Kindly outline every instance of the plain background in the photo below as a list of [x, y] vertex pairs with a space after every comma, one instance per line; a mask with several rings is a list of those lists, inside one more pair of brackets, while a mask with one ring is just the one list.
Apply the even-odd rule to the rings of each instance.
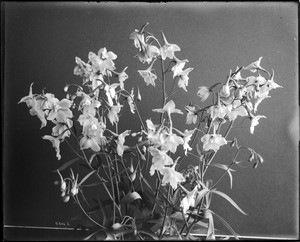
[[[266, 116], [255, 129], [254, 135], [249, 135], [249, 122], [245, 122], [235, 129], [229, 138], [238, 137], [241, 143], [253, 148], [264, 157], [264, 163], [254, 170], [250, 164], [244, 169], [238, 168], [234, 174], [233, 191], [229, 187], [229, 179], [225, 178], [219, 189], [231, 196], [249, 216], [242, 215], [223, 199], [215, 199], [214, 207], [240, 235], [294, 237], [298, 235], [298, 183], [299, 179], [298, 158], [299, 123], [298, 102], [298, 5], [292, 2], [248, 3], [221, 3], [82, 3], [14, 3], [2, 4], [2, 24], [4, 28], [2, 38], [4, 81], [2, 85], [4, 122], [3, 131], [4, 225], [56, 226], [58, 222], [64, 223], [69, 222], [73, 212], [78, 210], [70, 203], [66, 204], [61, 201], [59, 189], [53, 182], [59, 178], [52, 171], [73, 156], [67, 149], [61, 161], [57, 161], [54, 150], [49, 142], [41, 139], [43, 135], [50, 133], [50, 128], [39, 129], [40, 121], [29, 114], [25, 104], [17, 104], [20, 99], [28, 94], [30, 83], [34, 82], [33, 91], [39, 94], [44, 87], [47, 92], [54, 93], [60, 99], [64, 97], [63, 88], [66, 83], [81, 82], [80, 78], [73, 75], [76, 55], [86, 61], [89, 50], [96, 53], [100, 48], [105, 47], [117, 54], [116, 67], [119, 72], [127, 65], [129, 78], [125, 83], [125, 87], [139, 86], [142, 94], [141, 115], [145, 119], [150, 117], [149, 110], [160, 107], [161, 101], [156, 94], [161, 90], [146, 86], [136, 70], [147, 69], [138, 60], [132, 57], [137, 53], [129, 36], [135, 29], [139, 29], [144, 23], [149, 22], [148, 30], [161, 39], [160, 30], [163, 30], [169, 42], [178, 44], [182, 51], [177, 53], [177, 58], [190, 60], [186, 66], [195, 68], [189, 75], [189, 93], [178, 91], [172, 98], [182, 111], [190, 101], [202, 105], [196, 94], [198, 87], [204, 85], [209, 86], [217, 81], [224, 82], [230, 70], [242, 65], [247, 65], [263, 56], [262, 66], [269, 70], [275, 69], [275, 80], [283, 89], [272, 90], [269, 94], [273, 97], [266, 100], [259, 105], [258, 114]], [[216, 159], [220, 162], [228, 162], [232, 154], [221, 153]], [[128, 123], [124, 123], [124, 128], [133, 123], [136, 117], [128, 115]], [[178, 127], [184, 127], [184, 117], [178, 120]]]

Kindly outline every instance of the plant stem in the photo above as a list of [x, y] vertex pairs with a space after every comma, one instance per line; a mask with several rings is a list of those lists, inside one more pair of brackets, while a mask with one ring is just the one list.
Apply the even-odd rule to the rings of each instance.
[[[159, 237], [161, 239], [162, 236], [164, 232], [164, 227], [167, 214], [168, 210], [168, 206], [165, 207], [165, 212], [162, 225]], [[167, 196], [167, 200], [169, 200], [169, 198], [171, 188], [169, 184]]]
[[[163, 100], [162, 109], [165, 106], [166, 102], [166, 91], [165, 82], [164, 63], [163, 59], [161, 59], [161, 63], [162, 75], [162, 82], [163, 96]], [[163, 118], [163, 113], [161, 113], [160, 119], [160, 123], [162, 124]]]
[[[213, 151], [213, 155], [212, 156], [206, 165], [202, 174], [203, 174], [203, 177], [206, 172], [210, 164], [215, 156], [217, 152]], [[231, 121], [230, 125], [227, 130], [224, 136], [224, 138], [226, 138], [232, 128], [234, 121], [235, 120]]]
[[85, 215], [94, 223], [98, 226], [101, 227], [101, 228], [106, 230], [106, 228], [97, 222], [92, 218], [88, 215], [82, 206], [77, 196], [77, 194], [74, 198], [76, 202], [79, 206]]

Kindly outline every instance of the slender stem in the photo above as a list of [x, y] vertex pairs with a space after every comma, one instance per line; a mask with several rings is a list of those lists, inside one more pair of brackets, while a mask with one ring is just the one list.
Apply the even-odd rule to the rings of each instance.
[[232, 166], [233, 165], [235, 164], [234, 160], [223, 173], [219, 178], [211, 187], [209, 190], [212, 190], [220, 181], [225, 175]]
[[[161, 182], [157, 169], [156, 171], [156, 175], [158, 179], [157, 178], [157, 183], [158, 183], [156, 187], [155, 199], [156, 201], [158, 197], [161, 184]], [[153, 214], [155, 209], [156, 203], [154, 203], [152, 210], [152, 214]]]
[[[114, 203], [115, 203], [116, 200], [115, 197], [114, 185], [111, 171], [110, 163], [106, 155], [107, 166], [108, 165], [109, 176], [111, 184], [112, 195], [113, 201], [113, 202]], [[116, 215], [116, 210], [115, 206], [113, 203], [113, 219], [113, 224], [115, 223]]]
[[243, 147], [239, 147], [231, 163], [221, 176], [219, 178], [211, 187], [209, 190], [213, 190], [211, 189], [214, 188], [220, 181], [232, 166], [236, 163], [236, 159], [239, 153], [242, 149], [247, 149], [247, 147], [241, 146]]
[[[217, 152], [213, 151], [213, 154], [207, 163], [205, 169], [204, 167], [203, 175], [203, 177], [206, 172], [210, 164], [214, 158]], [[227, 130], [224, 136], [224, 138], [226, 138], [230, 131], [233, 125], [234, 121], [235, 120], [231, 121], [230, 125]]]
[[[163, 102], [162, 107], [164, 107], [166, 103], [166, 91], [165, 82], [164, 63], [163, 59], [161, 59], [161, 63], [162, 75], [162, 81], [163, 97]], [[160, 119], [160, 123], [162, 123], [163, 119], [163, 113], [161, 113]]]
[[68, 145], [72, 150], [79, 158], [84, 159], [84, 157], [82, 156], [73, 148], [69, 142], [65, 139], [64, 142], [65, 140]]
[[77, 194], [74, 198], [76, 202], [79, 206], [85, 215], [94, 223], [98, 226], [101, 227], [101, 228], [106, 230], [106, 228], [97, 222], [92, 218], [88, 215], [82, 206], [77, 196]]
[[[164, 228], [165, 222], [167, 215], [168, 210], [168, 206], [165, 207], [165, 212], [162, 225], [160, 233], [159, 238], [161, 238], [164, 232]], [[169, 200], [170, 190], [171, 190], [171, 186], [169, 184], [167, 196], [167, 200]]]
[[145, 131], [147, 130], [145, 127], [139, 111], [139, 110], [135, 101], [132, 97], [129, 92], [124, 89], [125, 90], [121, 90], [127, 93], [125, 94], [129, 95], [127, 96], [130, 97], [134, 104], [135, 108], [136, 111], [140, 122], [142, 126]]

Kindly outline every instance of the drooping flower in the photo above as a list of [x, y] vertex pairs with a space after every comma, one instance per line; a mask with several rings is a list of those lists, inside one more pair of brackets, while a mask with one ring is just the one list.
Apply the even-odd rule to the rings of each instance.
[[164, 61], [167, 58], [173, 59], [174, 57], [174, 52], [179, 51], [181, 50], [179, 46], [175, 44], [170, 44], [167, 40], [163, 32], [161, 31], [164, 41], [164, 45], [161, 48], [161, 56]]
[[260, 115], [255, 116], [251, 115], [250, 118], [251, 121], [250, 132], [252, 134], [254, 133], [255, 125], [256, 127], [259, 123], [259, 119], [262, 118], [266, 118], [266, 116]]
[[148, 150], [152, 156], [152, 164], [150, 168], [150, 173], [151, 177], [154, 173], [156, 169], [157, 170], [162, 174], [162, 169], [163, 169], [165, 165], [171, 165], [174, 163], [171, 157], [168, 156], [165, 151], [160, 150], [154, 147], [150, 146], [148, 149]]
[[187, 92], [186, 86], [187, 88], [188, 84], [188, 80], [189, 80], [188, 74], [194, 69], [192, 68], [188, 68], [183, 71], [177, 74], [177, 75], [179, 78], [178, 83], [178, 87], [183, 89]]
[[133, 87], [129, 96], [127, 96], [127, 101], [130, 108], [131, 113], [133, 113], [134, 115], [135, 111], [134, 96], [134, 90]]
[[121, 90], [124, 90], [124, 82], [127, 78], [128, 80], [128, 76], [125, 72], [127, 68], [126, 66], [121, 73], [117, 73], [119, 82], [120, 82], [120, 86]]
[[188, 151], [192, 150], [192, 149], [189, 144], [189, 140], [190, 141], [193, 134], [195, 130], [195, 129], [191, 130], [185, 130], [183, 134], [183, 147], [185, 151], [185, 155], [187, 155], [187, 151], [190, 150]]
[[148, 21], [147, 23], [142, 26], [140, 30], [135, 29], [135, 31], [134, 32], [130, 34], [130, 39], [133, 39], [134, 41], [134, 43], [135, 47], [139, 49], [140, 52], [141, 50], [143, 45], [145, 45], [144, 34], [144, 30], [147, 25], [149, 25]]
[[42, 137], [43, 139], [51, 141], [54, 148], [55, 148], [56, 152], [56, 156], [59, 161], [61, 159], [60, 150], [60, 145], [61, 141], [60, 137], [54, 137], [50, 135], [46, 135]]
[[196, 114], [195, 107], [193, 106], [186, 106], [185, 109], [186, 109], [188, 113], [187, 114], [186, 120], [186, 124], [191, 124], [191, 123], [195, 124], [197, 120], [198, 115]]
[[225, 138], [220, 134], [207, 134], [203, 136], [202, 135], [201, 141], [203, 144], [203, 150], [207, 151], [210, 150], [214, 150], [216, 153], [219, 150], [220, 146], [227, 144], [227, 142]]
[[132, 132], [129, 130], [124, 131], [123, 133], [119, 134], [118, 138], [116, 142], [117, 142], [117, 152], [119, 156], [123, 156], [123, 154], [124, 150], [128, 147], [124, 145], [125, 141], [125, 137], [129, 135]]
[[157, 79], [157, 75], [153, 73], [152, 72], [152, 67], [154, 62], [152, 62], [152, 64], [145, 70], [138, 70], [138, 73], [141, 75], [145, 82], [147, 86], [151, 84], [151, 85], [155, 87], [155, 80]]
[[162, 168], [161, 173], [163, 176], [162, 182], [162, 186], [165, 186], [168, 182], [174, 190], [177, 188], [178, 184], [185, 181], [185, 179], [181, 173], [176, 171], [175, 168], [178, 158], [175, 163], [170, 167], [166, 167]]
[[213, 121], [214, 120], [217, 118], [223, 119], [227, 114], [231, 112], [232, 108], [232, 105], [226, 105], [228, 106], [220, 105], [215, 105], [208, 108], [207, 113], [209, 113]]
[[105, 85], [104, 89], [106, 92], [107, 99], [110, 106], [113, 106], [113, 99], [115, 99], [116, 101], [117, 96], [116, 98], [116, 93], [115, 89], [119, 86], [120, 86], [120, 83], [114, 83], [110, 85]]
[[174, 58], [175, 64], [171, 69], [171, 70], [173, 73], [173, 79], [176, 76], [178, 76], [178, 74], [183, 72], [183, 70], [182, 70], [184, 67], [186, 62], [188, 62], [188, 60], [187, 59], [181, 60], [179, 60], [174, 54]]
[[107, 115], [107, 116], [110, 121], [112, 125], [119, 122], [119, 118], [118, 113], [122, 110], [120, 109], [124, 106], [119, 104], [121, 103], [117, 103], [117, 105], [113, 105], [111, 106], [109, 111]]
[[201, 102], [203, 102], [208, 98], [210, 94], [210, 90], [209, 88], [205, 86], [201, 86], [198, 91], [197, 94], [200, 98], [201, 100]]
[[153, 60], [151, 59], [158, 57], [160, 53], [159, 49], [155, 46], [151, 44], [147, 44], [147, 42], [143, 47], [142, 45], [141, 51], [136, 55], [142, 63], [143, 63], [147, 62], [148, 64]]

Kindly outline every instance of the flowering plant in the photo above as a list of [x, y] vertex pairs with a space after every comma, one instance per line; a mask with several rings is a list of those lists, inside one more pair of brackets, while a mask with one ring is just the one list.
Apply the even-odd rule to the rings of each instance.
[[[229, 175], [231, 188], [233, 180], [233, 166], [237, 167], [246, 161], [239, 161], [239, 154], [243, 151], [249, 152], [248, 162], [252, 162], [255, 169], [263, 160], [262, 156], [250, 147], [240, 145], [236, 136], [231, 141], [227, 138], [237, 118], [250, 121], [250, 133], [253, 134], [255, 128], [264, 115], [255, 115], [261, 102], [269, 96], [270, 90], [282, 87], [274, 82], [274, 71], [270, 72], [261, 66], [262, 57], [245, 67], [239, 67], [234, 71], [230, 71], [224, 83], [217, 83], [209, 87], [201, 86], [198, 91], [199, 101], [208, 104], [204, 107], [191, 103], [185, 106], [186, 113], [185, 120], [187, 125], [195, 127], [181, 131], [174, 122], [174, 116], [184, 115], [171, 98], [174, 88], [188, 92], [189, 73], [194, 69], [185, 67], [189, 60], [180, 60], [174, 53], [182, 50], [179, 46], [168, 42], [165, 34], [161, 32], [162, 41], [146, 30], [148, 23], [131, 33], [130, 38], [138, 52], [136, 56], [140, 62], [147, 65], [146, 69], [138, 72], [148, 88], [162, 88], [162, 106], [152, 108], [153, 115], [159, 115], [159, 122], [154, 124], [151, 118], [144, 120], [139, 111], [138, 103], [143, 100], [139, 88], [125, 88], [128, 77], [126, 73], [127, 67], [118, 73], [115, 66], [116, 54], [102, 47], [97, 53], [89, 52], [87, 63], [76, 56], [74, 74], [82, 78], [81, 84], [68, 84], [63, 88], [67, 96], [60, 100], [50, 93], [33, 94], [33, 82], [28, 95], [22, 98], [19, 103], [25, 102], [30, 109], [30, 114], [40, 119], [42, 129], [49, 123], [54, 124], [51, 135], [44, 135], [43, 139], [51, 142], [56, 152], [57, 160], [63, 160], [60, 150], [61, 144], [66, 143], [74, 154], [75, 158], [62, 164], [56, 171], [59, 178], [60, 191], [63, 202], [74, 201], [82, 211], [86, 219], [91, 222], [89, 227], [91, 234], [85, 239], [161, 239], [165, 238], [196, 239], [192, 234], [205, 231], [206, 239], [215, 239], [214, 219], [219, 219], [237, 239], [237, 234], [225, 220], [211, 209], [212, 195], [225, 199], [241, 213], [247, 215], [228, 195], [216, 188], [225, 175]], [[122, 119], [122, 111], [127, 104], [130, 111], [140, 122], [140, 127], [133, 127], [129, 130], [120, 130], [118, 125]], [[227, 149], [234, 154], [229, 164], [221, 164], [213, 162], [217, 152]], [[215, 182], [207, 178], [207, 169], [220, 169], [224, 172]], [[166, 90], [166, 82], [173, 82], [172, 90]], [[242, 77], [242, 71], [256, 73], [246, 77]], [[73, 171], [75, 163], [80, 168], [77, 172]], [[179, 165], [186, 163], [184, 169], [179, 169]], [[130, 135], [134, 141], [128, 142]], [[197, 164], [192, 166], [192, 160]]]

